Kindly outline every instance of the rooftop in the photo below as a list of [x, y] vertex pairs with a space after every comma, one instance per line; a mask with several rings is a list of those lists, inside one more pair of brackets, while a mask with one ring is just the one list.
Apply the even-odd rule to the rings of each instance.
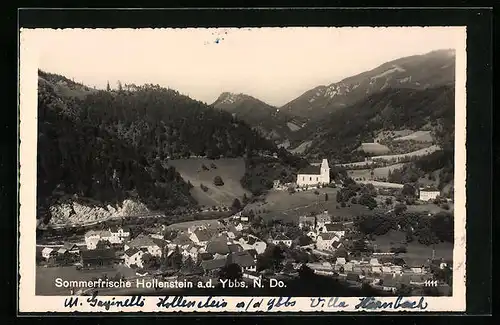
[[310, 166], [303, 168], [298, 171], [298, 174], [311, 175], [319, 175], [321, 174], [320, 169], [321, 171], [321, 166]]

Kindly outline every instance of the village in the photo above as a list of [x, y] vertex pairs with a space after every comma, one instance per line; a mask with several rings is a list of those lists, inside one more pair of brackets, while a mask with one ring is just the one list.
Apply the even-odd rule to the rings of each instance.
[[[306, 271], [320, 277], [334, 278], [347, 286], [360, 289], [368, 286], [380, 293], [403, 295], [421, 294], [434, 295], [447, 295], [451, 289], [448, 279], [451, 275], [452, 261], [432, 254], [419, 261], [406, 258], [405, 251], [396, 243], [388, 250], [380, 250], [358, 228], [355, 222], [338, 217], [335, 211], [327, 210], [301, 215], [296, 220], [265, 220], [242, 207], [230, 216], [216, 220], [205, 220], [184, 228], [174, 228], [158, 225], [140, 233], [134, 234], [125, 226], [115, 226], [100, 230], [90, 230], [85, 233], [84, 242], [79, 244], [67, 242], [61, 247], [44, 247], [40, 252], [38, 266], [44, 268], [75, 268], [82, 276], [93, 272], [104, 277], [114, 277], [122, 279], [150, 278], [183, 280], [188, 279], [238, 279], [251, 283], [255, 280], [267, 281], [277, 277], [286, 280], [300, 278]], [[320, 166], [297, 176], [296, 191], [312, 191], [330, 185], [328, 162], [324, 159]], [[417, 200], [424, 201], [436, 199], [437, 193], [422, 190]], [[89, 291], [69, 289], [71, 294], [87, 294]], [[281, 191], [279, 182], [275, 182], [275, 191]], [[337, 184], [342, 188], [345, 184]]]

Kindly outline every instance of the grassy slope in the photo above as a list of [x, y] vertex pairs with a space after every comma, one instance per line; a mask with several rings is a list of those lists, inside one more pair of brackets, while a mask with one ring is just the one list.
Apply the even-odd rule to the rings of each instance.
[[[211, 206], [215, 205], [219, 206], [223, 205], [227, 206], [231, 206], [236, 197], [241, 201], [244, 194], [250, 197], [250, 193], [243, 188], [240, 181], [245, 172], [245, 166], [243, 158], [227, 158], [215, 160], [211, 160], [203, 158], [193, 158], [189, 159], [170, 160], [169, 164], [173, 165], [185, 181], [189, 181], [194, 186], [191, 190], [191, 194], [200, 205]], [[224, 186], [214, 186], [213, 181], [215, 176], [220, 176], [224, 182]], [[208, 192], [203, 192], [200, 187], [200, 183], [208, 187]], [[206, 171], [201, 169], [203, 164], [211, 170]], [[216, 165], [217, 169], [210, 168], [212, 162]]]

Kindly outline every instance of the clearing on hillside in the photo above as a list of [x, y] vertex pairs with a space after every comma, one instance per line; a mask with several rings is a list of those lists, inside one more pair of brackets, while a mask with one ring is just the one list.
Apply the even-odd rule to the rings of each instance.
[[393, 172], [393, 170], [401, 168], [404, 164], [402, 163], [398, 163], [400, 164], [393, 164], [388, 166], [375, 168], [373, 170], [374, 174], [372, 178], [371, 173], [371, 169], [349, 170], [347, 170], [348, 175], [355, 180], [369, 180], [376, 179], [387, 178], [388, 176], [389, 171]]
[[292, 153], [296, 154], [300, 154], [304, 153], [305, 150], [311, 145], [312, 141], [308, 140], [310, 141], [305, 141], [300, 144], [300, 145], [295, 148], [289, 151]]
[[380, 141], [392, 139], [396, 137], [402, 137], [410, 134], [414, 132], [411, 130], [406, 129], [404, 130], [393, 131], [385, 130], [379, 131], [376, 135], [374, 141], [376, 142], [380, 142]]
[[[223, 158], [216, 160], [212, 160], [204, 158], [192, 158], [186, 159], [169, 160], [168, 163], [174, 166], [186, 182], [190, 181], [193, 186], [191, 190], [191, 194], [200, 205], [211, 206], [231, 206], [236, 197], [241, 201], [244, 195], [251, 196], [250, 192], [246, 191], [242, 186], [240, 182], [245, 172], [245, 163], [243, 158]], [[221, 186], [214, 186], [214, 176], [220, 176], [225, 184]], [[200, 184], [202, 184], [208, 188], [206, 192], [201, 189]], [[202, 165], [207, 166], [208, 170], [203, 169]], [[216, 166], [216, 168], [212, 168], [212, 164]]]
[[440, 147], [436, 145], [432, 145], [432, 146], [411, 152], [403, 154], [395, 155], [384, 155], [371, 157], [372, 160], [382, 160], [389, 161], [407, 158], [413, 157], [426, 156], [436, 151], [440, 150]]
[[362, 143], [361, 146], [356, 149], [356, 150], [371, 154], [382, 155], [390, 152], [390, 150], [387, 146], [377, 143]]
[[411, 140], [421, 142], [432, 142], [433, 140], [432, 136], [430, 131], [417, 131], [415, 132], [405, 136], [394, 138], [393, 141], [400, 141]]

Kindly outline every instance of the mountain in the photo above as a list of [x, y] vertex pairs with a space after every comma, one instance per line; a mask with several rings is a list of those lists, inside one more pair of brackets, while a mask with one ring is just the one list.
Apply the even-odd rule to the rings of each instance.
[[312, 142], [305, 152], [306, 156], [313, 158], [328, 157], [331, 162], [363, 161], [365, 153], [357, 149], [364, 143], [373, 143], [377, 134], [382, 131], [392, 132], [407, 129], [417, 131], [425, 129], [431, 131], [438, 145], [442, 147], [453, 148], [454, 132], [454, 107], [455, 99], [453, 86], [441, 86], [427, 89], [411, 89], [407, 88], [393, 89], [387, 89], [372, 95], [346, 108], [333, 113], [325, 119], [312, 122], [298, 132], [301, 137]]
[[354, 104], [372, 94], [391, 88], [404, 88], [420, 90], [446, 85], [453, 85], [455, 81], [455, 50], [438, 50], [425, 54], [405, 57], [382, 64], [374, 69], [342, 80], [326, 86], [322, 85], [307, 91], [302, 95], [281, 107], [281, 111], [310, 119], [318, 118]]
[[273, 143], [263, 138], [246, 123], [224, 112], [180, 94], [176, 91], [155, 85], [137, 86], [133, 85], [119, 86], [118, 90], [96, 90], [74, 82], [65, 77], [39, 71], [38, 82], [38, 127], [37, 202], [40, 213], [39, 217], [50, 218], [49, 208], [54, 201], [63, 197], [80, 198], [97, 202], [104, 205], [117, 203], [129, 198], [134, 198], [147, 205], [148, 209], [168, 211], [180, 207], [190, 207], [197, 204], [190, 194], [191, 184], [185, 182], [168, 160], [193, 156], [201, 156], [209, 158], [245, 156], [252, 153], [268, 153], [278, 151]]
[[224, 91], [212, 105], [214, 107], [230, 113], [235, 117], [241, 119], [246, 122], [257, 130], [265, 137], [278, 143], [282, 143], [288, 139], [292, 133], [300, 129], [303, 124], [303, 120], [290, 114], [283, 112], [279, 109], [251, 96], [244, 94], [236, 94]]

